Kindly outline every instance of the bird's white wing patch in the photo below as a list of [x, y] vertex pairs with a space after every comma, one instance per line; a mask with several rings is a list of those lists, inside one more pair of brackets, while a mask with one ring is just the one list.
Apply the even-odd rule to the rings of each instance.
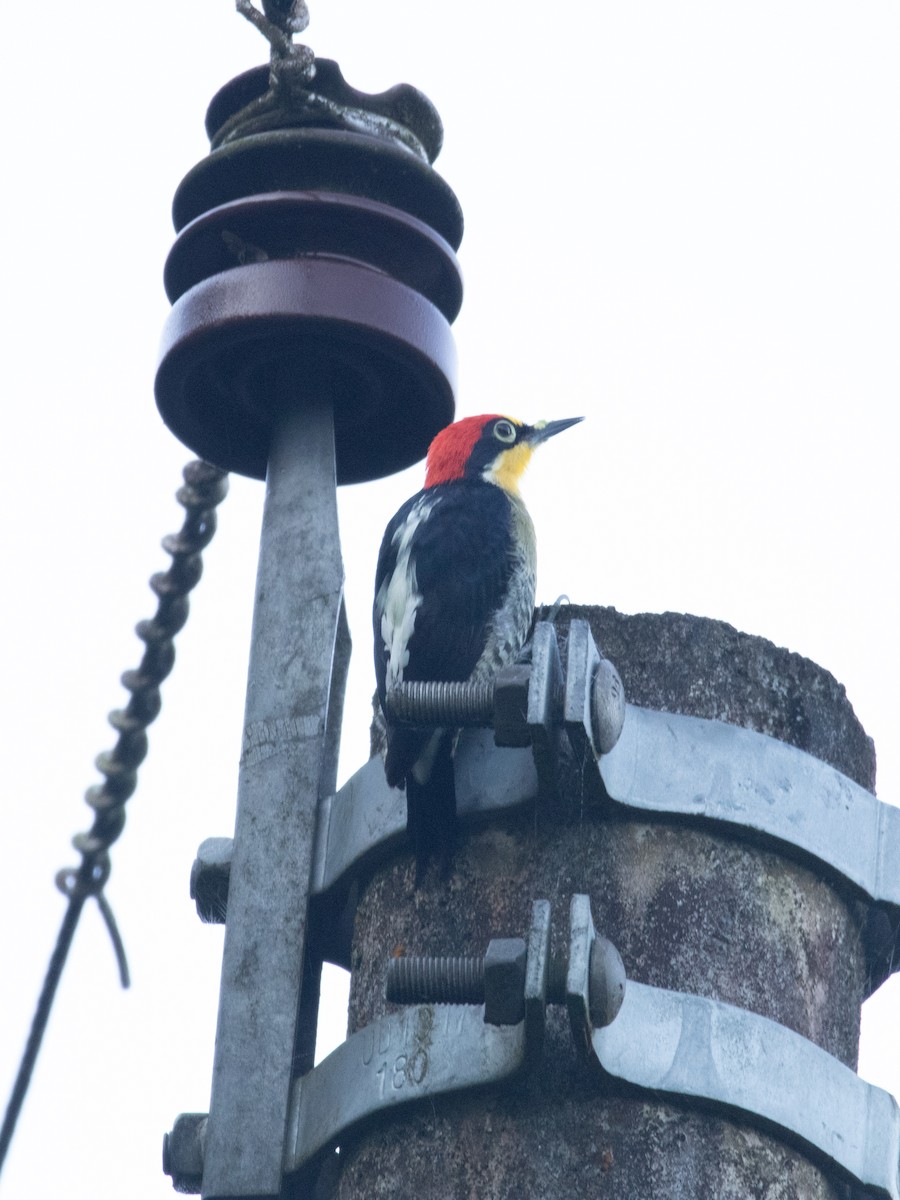
[[412, 559], [412, 548], [417, 529], [430, 515], [440, 498], [424, 496], [412, 509], [406, 519], [393, 534], [392, 542], [397, 548], [396, 564], [391, 575], [384, 580], [378, 592], [377, 603], [381, 613], [381, 633], [387, 658], [385, 683], [388, 689], [403, 682], [403, 672], [409, 661], [409, 643], [414, 630], [417, 611], [423, 598], [418, 588], [414, 563]]

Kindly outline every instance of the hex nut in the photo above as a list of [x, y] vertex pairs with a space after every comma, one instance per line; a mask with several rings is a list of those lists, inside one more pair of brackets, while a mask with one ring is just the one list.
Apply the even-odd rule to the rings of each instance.
[[493, 693], [493, 720], [496, 745], [507, 747], [524, 747], [531, 744], [531, 732], [527, 724], [529, 686], [532, 668], [528, 665], [518, 663], [502, 669], [495, 678]]
[[163, 1137], [163, 1172], [171, 1178], [174, 1190], [180, 1193], [195, 1194], [201, 1192], [206, 1129], [208, 1113], [183, 1113], [176, 1118], [172, 1130]]
[[497, 1025], [516, 1025], [524, 1019], [525, 1009], [524, 993], [527, 951], [526, 942], [520, 938], [491, 939], [484, 960], [485, 1023]]
[[207, 838], [201, 843], [191, 870], [190, 883], [190, 894], [195, 903], [198, 915], [203, 923], [225, 923], [233, 846], [233, 838]]

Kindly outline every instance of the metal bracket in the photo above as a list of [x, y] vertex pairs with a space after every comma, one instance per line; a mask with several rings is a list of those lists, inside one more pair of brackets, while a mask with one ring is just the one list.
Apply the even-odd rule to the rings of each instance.
[[863, 1081], [848, 1067], [804, 1037], [767, 1018], [721, 1002], [640, 984], [630, 980], [619, 1016], [611, 1026], [592, 1029], [592, 1052], [605, 1074], [642, 1089], [705, 1103], [776, 1128], [776, 1133], [827, 1162], [875, 1196], [900, 1200], [900, 1109], [891, 1094]]
[[536, 625], [531, 645], [531, 679], [543, 681], [543, 686], [528, 686], [526, 718], [540, 794], [554, 799], [558, 794], [558, 767], [560, 731], [554, 721], [557, 698], [562, 695], [564, 687], [563, 671], [555, 628], [548, 622], [540, 622]]
[[[294, 1174], [346, 1133], [387, 1109], [458, 1091], [497, 1083], [514, 1076], [540, 1059], [549, 974], [550, 906], [545, 900], [534, 903], [523, 982], [524, 1011], [516, 1024], [490, 1024], [483, 1004], [423, 1004], [383, 1017], [355, 1033], [308, 1073], [292, 1081], [282, 1174]], [[164, 1167], [177, 1190], [192, 1192], [201, 1190], [207, 1123], [206, 1114], [182, 1114], [164, 1141]]]
[[540, 1057], [549, 972], [550, 906], [545, 900], [534, 903], [524, 976], [524, 1014], [516, 1024], [490, 1024], [484, 1005], [422, 1004], [382, 1018], [351, 1036], [311, 1072], [294, 1082], [290, 1109], [288, 1151], [284, 1166], [285, 1174], [295, 1172], [343, 1134], [388, 1108], [466, 1089], [498, 1083], [519, 1073]]
[[777, 739], [717, 721], [629, 707], [627, 722], [616, 748], [601, 760], [599, 770], [609, 798], [629, 809], [725, 822], [775, 839], [811, 856], [856, 886], [874, 902], [900, 906], [900, 810], [885, 803], [824, 762]]
[[563, 723], [577, 752], [582, 750], [585, 758], [596, 758], [609, 752], [617, 742], [622, 730], [625, 713], [624, 687], [612, 662], [602, 656], [595, 643], [587, 620], [573, 619], [570, 624], [567, 650], [565, 685], [563, 705]]
[[[614, 748], [600, 758], [598, 770], [608, 798], [620, 810], [727, 824], [738, 832], [747, 831], [824, 869], [885, 910], [895, 931], [900, 925], [900, 810], [884, 803], [827, 764], [776, 739], [720, 722], [628, 706], [621, 737]], [[378, 860], [403, 841], [406, 819], [404, 793], [387, 788], [380, 758], [372, 759], [320, 807], [313, 867], [312, 893], [320, 897], [340, 892], [360, 868]], [[538, 770], [529, 750], [495, 748], [488, 730], [466, 730], [460, 740], [456, 763], [458, 811], [464, 822], [533, 802], [539, 794]], [[220, 838], [203, 843], [191, 890], [202, 916], [223, 919], [226, 846]], [[900, 955], [893, 955], [893, 963], [900, 969]]]
[[[428, 1004], [386, 1016], [353, 1034], [312, 1070], [292, 1083], [282, 1174], [294, 1174], [344, 1134], [387, 1109], [449, 1093], [502, 1081], [519, 1073], [526, 1064], [526, 1021], [510, 1027], [485, 1024], [482, 1007]], [[163, 1165], [177, 1191], [196, 1193], [201, 1191], [207, 1122], [207, 1114], [181, 1114], [164, 1140]]]
[[284, 1173], [293, 1173], [349, 1130], [389, 1108], [469, 1088], [500, 1082], [520, 1072], [526, 1061], [526, 1027], [524, 1021], [514, 1026], [492, 1026], [484, 1022], [483, 1009], [456, 1005], [425, 1005], [380, 1019], [350, 1037], [313, 1070], [293, 1083]]
[[543, 740], [553, 728], [566, 728], [577, 755], [591, 759], [613, 747], [621, 731], [625, 713], [624, 688], [615, 668], [597, 649], [587, 620], [572, 619], [568, 632], [565, 673], [562, 669], [555, 627], [549, 622], [538, 622], [528, 648], [532, 660], [506, 666], [490, 679], [473, 682], [419, 681], [399, 684], [388, 691], [385, 703], [392, 720], [417, 726], [434, 727], [493, 727], [497, 745], [519, 747]]
[[[891, 1095], [869, 1084], [813, 1042], [767, 1018], [722, 1002], [626, 981], [620, 956], [609, 941], [595, 933], [588, 896], [575, 894], [571, 900], [569, 954], [564, 974], [550, 959], [550, 904], [534, 901], [524, 976], [524, 1017], [515, 1024], [490, 1024], [483, 1003], [454, 1004], [422, 1003], [382, 1018], [354, 1034], [312, 1071], [293, 1081], [283, 1171], [293, 1175], [349, 1131], [396, 1106], [508, 1080], [540, 1062], [547, 1003], [566, 1003], [576, 1047], [609, 1078], [668, 1098], [702, 1104], [760, 1125], [851, 1180], [869, 1196], [900, 1200], [900, 1109]], [[180, 1190], [197, 1190], [201, 1183], [206, 1119], [202, 1113], [180, 1116], [166, 1142], [166, 1168]], [[415, 994], [435, 985], [443, 995], [463, 960], [438, 959], [413, 962], [407, 986]]]
[[[372, 758], [340, 790], [320, 801], [316, 829], [310, 895], [326, 902], [340, 895], [359, 871], [383, 859], [406, 839], [406, 806], [404, 792], [387, 787], [381, 757]], [[463, 821], [475, 820], [534, 801], [539, 793], [538, 777], [531, 752], [526, 749], [496, 750], [489, 730], [464, 730], [458, 748], [455, 767], [458, 817]], [[191, 873], [191, 893], [202, 921], [223, 923], [227, 907], [232, 841], [227, 838], [208, 838], [201, 845]], [[339, 956], [330, 960], [346, 966], [347, 947], [334, 946], [329, 950]]]

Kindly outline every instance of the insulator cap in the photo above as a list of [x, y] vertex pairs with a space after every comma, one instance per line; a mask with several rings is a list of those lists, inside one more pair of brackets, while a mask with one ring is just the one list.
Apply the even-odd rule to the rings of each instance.
[[258, 68], [233, 80], [212, 101], [206, 123], [217, 148], [185, 177], [176, 194], [172, 212], [179, 235], [165, 267], [165, 286], [174, 307], [164, 331], [156, 380], [156, 401], [166, 423], [196, 454], [224, 469], [264, 478], [271, 430], [284, 407], [302, 405], [306, 394], [333, 399], [338, 483], [360, 482], [389, 474], [422, 459], [433, 436], [454, 417], [456, 361], [449, 325], [459, 312], [463, 284], [454, 252], [462, 236], [462, 217], [455, 195], [428, 164], [441, 145], [440, 118], [425, 97], [406, 84], [374, 97], [357, 92], [344, 82], [336, 64], [320, 59], [307, 92], [272, 82], [268, 68]]
[[[433, 163], [442, 148], [443, 128], [438, 111], [423, 93], [408, 84], [399, 84], [379, 94], [365, 93], [351, 87], [344, 78], [337, 61], [317, 57], [306, 103], [303, 96], [292, 96], [288, 107], [280, 103], [277, 89], [273, 89], [271, 67], [259, 66], [242, 73], [223, 86], [210, 102], [205, 121], [207, 135], [213, 148], [234, 137], [288, 126], [323, 126], [326, 104], [333, 104], [331, 119], [336, 127], [346, 127], [353, 114], [368, 114], [393, 126], [397, 137], [403, 140], [414, 139], [429, 163]], [[341, 120], [341, 109], [347, 115]]]

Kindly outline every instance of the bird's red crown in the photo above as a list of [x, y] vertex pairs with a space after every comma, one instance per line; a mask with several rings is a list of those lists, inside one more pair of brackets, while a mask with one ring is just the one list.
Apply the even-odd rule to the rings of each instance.
[[499, 414], [486, 414], [462, 419], [444, 428], [433, 440], [427, 453], [425, 489], [441, 484], [462, 479], [474, 446], [478, 442], [487, 423], [498, 419]]

